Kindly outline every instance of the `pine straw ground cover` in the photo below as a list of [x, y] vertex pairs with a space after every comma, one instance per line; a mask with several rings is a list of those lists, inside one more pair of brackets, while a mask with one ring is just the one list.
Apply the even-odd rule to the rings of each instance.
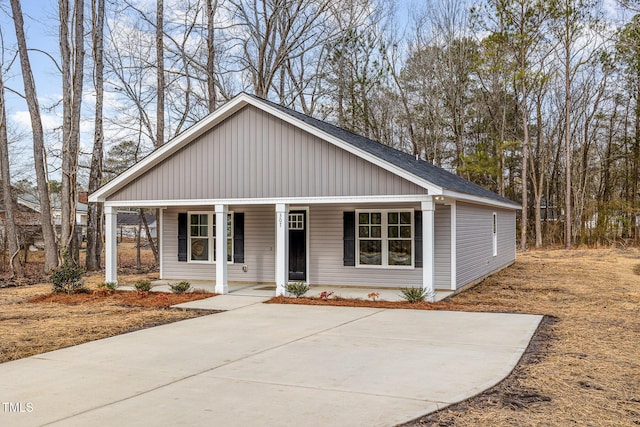
[[[210, 311], [171, 309], [169, 305], [214, 296], [199, 292], [176, 295], [151, 292], [147, 294], [130, 291], [107, 292], [95, 289], [95, 282], [100, 282], [104, 277], [95, 275], [88, 278], [92, 292], [87, 294], [68, 295], [64, 294], [51, 294], [51, 284], [44, 284], [0, 289], [0, 363], [136, 330], [213, 313]], [[132, 282], [146, 276], [124, 277], [125, 281]]]
[[[640, 426], [640, 250], [613, 250], [533, 251], [519, 254], [515, 265], [489, 278], [479, 285], [448, 300], [428, 307], [434, 309], [545, 314], [545, 318], [523, 358], [509, 377], [495, 387], [475, 397], [410, 423], [407, 426], [610, 426]], [[349, 305], [368, 306], [388, 306], [380, 302], [360, 301]], [[331, 300], [325, 301], [315, 298], [314, 304], [333, 304]], [[305, 302], [289, 298], [289, 302]], [[418, 304], [412, 308], [426, 308]]]

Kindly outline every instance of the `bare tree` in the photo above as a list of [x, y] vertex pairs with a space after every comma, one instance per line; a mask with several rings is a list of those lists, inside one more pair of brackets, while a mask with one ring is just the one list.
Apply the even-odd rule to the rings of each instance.
[[45, 272], [49, 272], [58, 266], [58, 255], [56, 238], [52, 218], [47, 176], [45, 170], [45, 155], [44, 136], [39, 104], [34, 80], [30, 63], [24, 30], [24, 23], [20, 0], [10, 0], [14, 23], [23, 79], [26, 100], [30, 114], [33, 138], [34, 162], [40, 205], [40, 211], [45, 251], [45, 261], [44, 268]]
[[[572, 95], [573, 81], [577, 71], [584, 65], [589, 62], [592, 56], [597, 52], [592, 43], [587, 42], [589, 38], [588, 30], [592, 29], [596, 21], [594, 14], [596, 0], [559, 0], [553, 3], [553, 10], [558, 26], [553, 26], [559, 43], [559, 60], [562, 65], [562, 69], [564, 88], [564, 111], [565, 185], [565, 249], [571, 249], [573, 240], [572, 225], [573, 218], [572, 211], [572, 152], [573, 148], [572, 109]], [[587, 40], [580, 40], [587, 35]]]
[[325, 42], [321, 22], [330, 4], [330, 0], [229, 0], [234, 17], [244, 33], [243, 54], [239, 59], [250, 76], [251, 84], [256, 95], [266, 98], [272, 89], [279, 89], [281, 102], [284, 98], [282, 77], [287, 75], [281, 73], [288, 61], [299, 57]]
[[216, 86], [215, 63], [216, 57], [214, 24], [215, 20], [215, 16], [218, 6], [218, 0], [205, 0], [206, 4], [206, 42], [207, 47], [206, 64], [207, 99], [208, 111], [212, 112], [216, 109], [217, 99]]
[[[6, 110], [5, 106], [4, 71], [3, 67], [4, 59], [0, 63], [0, 168], [2, 183], [3, 198], [5, 213], [5, 233], [8, 244], [9, 255], [10, 259], [9, 264], [12, 276], [23, 277], [23, 271], [21, 263], [15, 261], [20, 249], [18, 237], [13, 199], [13, 194], [10, 169]], [[4, 37], [0, 31], [1, 52], [4, 56]]]
[[[63, 255], [73, 256], [75, 262], [78, 262], [74, 241], [75, 233], [77, 193], [77, 179], [80, 131], [80, 125], [84, 67], [84, 0], [74, 0], [72, 8], [68, 0], [58, 0], [60, 25], [59, 38], [61, 56], [62, 76], [63, 103], [62, 146], [62, 173], [60, 250]], [[73, 37], [69, 28], [73, 27]]]
[[[104, 43], [103, 39], [104, 33], [105, 0], [92, 0], [92, 49], [94, 64], [94, 84], [96, 95], [94, 130], [94, 141], [91, 162], [88, 191], [92, 192], [96, 191], [102, 183], [104, 146], [103, 104], [104, 96]], [[91, 203], [88, 207], [87, 234], [86, 267], [89, 271], [100, 269], [102, 248], [102, 206], [98, 203]]]
[[163, 34], [164, 26], [163, 22], [164, 16], [164, 9], [163, 0], [157, 0], [156, 17], [156, 61], [157, 83], [156, 114], [156, 133], [155, 146], [158, 147], [164, 144], [164, 134], [165, 120], [164, 116], [165, 112], [164, 105], [164, 92], [165, 88], [164, 65], [164, 55]]

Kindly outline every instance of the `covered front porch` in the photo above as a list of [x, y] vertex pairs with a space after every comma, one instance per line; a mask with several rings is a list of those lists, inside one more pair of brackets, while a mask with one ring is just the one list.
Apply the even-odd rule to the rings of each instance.
[[[453, 288], [455, 270], [452, 261], [455, 200], [437, 202], [441, 220], [447, 223], [438, 237], [436, 230], [436, 197], [422, 196], [355, 199], [282, 200], [272, 203], [256, 200], [233, 200], [216, 203], [193, 201], [189, 204], [167, 201], [167, 206], [159, 206], [160, 279], [166, 283], [184, 279], [219, 294], [242, 293], [286, 295], [286, 284], [293, 281], [305, 281], [320, 293], [324, 290], [345, 297], [367, 298], [368, 293], [376, 292], [388, 300], [399, 299], [399, 288], [421, 286], [432, 296], [438, 288], [449, 290]], [[108, 202], [105, 206], [106, 232], [106, 281], [117, 282], [117, 253], [115, 225], [117, 206]], [[443, 286], [436, 286], [436, 238], [445, 243], [439, 254]], [[227, 259], [227, 263], [219, 263], [217, 259]], [[226, 223], [227, 227], [215, 227]]]

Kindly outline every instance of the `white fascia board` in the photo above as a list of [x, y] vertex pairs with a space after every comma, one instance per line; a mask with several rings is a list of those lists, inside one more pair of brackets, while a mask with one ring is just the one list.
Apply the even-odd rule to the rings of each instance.
[[456, 200], [470, 203], [479, 204], [507, 209], [512, 210], [516, 210], [520, 208], [520, 206], [514, 202], [505, 202], [488, 198], [472, 195], [467, 194], [445, 189], [442, 194], [443, 196], [452, 198]]
[[404, 195], [398, 196], [394, 195], [384, 196], [360, 196], [356, 197], [352, 196], [334, 197], [309, 197], [269, 198], [235, 199], [188, 199], [166, 200], [139, 200], [117, 201], [106, 201], [104, 206], [121, 207], [152, 207], [163, 208], [177, 206], [212, 206], [217, 204], [234, 205], [274, 205], [279, 203], [293, 205], [320, 204], [375, 203], [419, 203], [425, 200], [426, 195], [421, 194], [419, 195]]
[[146, 157], [89, 196], [89, 202], [104, 202], [107, 197], [122, 188], [133, 179], [141, 175], [149, 169], [179, 150], [199, 136], [212, 128], [217, 124], [242, 108], [253, 99], [245, 94], [241, 94], [225, 104], [215, 111], [204, 118], [164, 145], [156, 149]]

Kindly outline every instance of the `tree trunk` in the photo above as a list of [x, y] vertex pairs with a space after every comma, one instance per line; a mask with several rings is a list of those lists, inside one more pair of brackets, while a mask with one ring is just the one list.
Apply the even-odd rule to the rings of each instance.
[[570, 59], [571, 61], [569, 41], [565, 46], [565, 136], [565, 167], [566, 171], [565, 190], [565, 249], [571, 249], [572, 245], [572, 212], [571, 208], [572, 204], [571, 199], [571, 130], [570, 112], [571, 94]]
[[14, 207], [12, 195], [10, 167], [8, 149], [8, 143], [7, 124], [5, 102], [5, 94], [2, 73], [0, 68], [0, 168], [2, 183], [3, 199], [5, 210], [5, 231], [4, 236], [7, 242], [10, 260], [9, 266], [12, 277], [23, 277], [23, 269], [20, 262], [14, 263], [20, 247], [14, 214]]
[[527, 171], [529, 159], [529, 135], [528, 120], [527, 89], [525, 79], [525, 74], [526, 66], [524, 53], [521, 53], [521, 70], [522, 74], [521, 78], [522, 114], [523, 136], [522, 161], [522, 175], [521, 179], [522, 183], [521, 189], [522, 193], [522, 206], [520, 230], [520, 250], [526, 250], [527, 244], [528, 208], [528, 171]]
[[137, 227], [136, 232], [136, 267], [139, 271], [141, 268], [141, 235], [142, 225], [143, 211], [141, 208], [139, 211], [139, 218]]
[[[90, 193], [95, 192], [100, 186], [102, 182], [103, 154], [104, 148], [103, 119], [104, 77], [103, 44], [105, 4], [104, 0], [92, 0], [92, 35], [94, 67], [96, 97], [94, 131], [94, 142], [92, 155], [88, 189]], [[100, 269], [101, 265], [102, 241], [102, 205], [98, 203], [90, 203], [88, 207], [87, 234], [86, 267], [87, 271], [95, 271]]]
[[156, 110], [157, 114], [156, 129], [156, 137], [155, 146], [158, 147], [164, 144], [164, 127], [165, 123], [164, 118], [164, 92], [165, 88], [164, 67], [163, 25], [163, 0], [157, 0], [156, 33], [157, 80], [157, 106]]
[[45, 248], [45, 258], [44, 269], [47, 274], [58, 266], [58, 255], [56, 237], [52, 219], [48, 183], [48, 179], [45, 172], [45, 156], [44, 137], [39, 105], [25, 38], [23, 16], [19, 0], [10, 0], [15, 28], [26, 100], [30, 114], [33, 138], [34, 162], [37, 185], [40, 202], [40, 211], [43, 237]]
[[[61, 253], [73, 257], [73, 250], [76, 216], [77, 190], [76, 188], [78, 164], [80, 129], [80, 122], [83, 82], [84, 60], [84, 0], [75, 0], [73, 4], [73, 17], [70, 9], [69, 0], [59, 0], [59, 18], [60, 22], [59, 37], [62, 67], [63, 107], [62, 142], [61, 211], [61, 223], [60, 246]], [[74, 28], [74, 34], [71, 38], [69, 30], [71, 24]]]
[[214, 22], [215, 12], [217, 8], [217, 0], [206, 0], [207, 26], [207, 59], [206, 70], [207, 74], [208, 108], [209, 113], [213, 112], [216, 108], [216, 103], [217, 99], [216, 95], [215, 78], [216, 78], [215, 71], [215, 67]]
[[[144, 213], [143, 209], [140, 209], [140, 214], [145, 230], [147, 234], [147, 240], [149, 244], [153, 254], [156, 265], [159, 265], [159, 255], [158, 250], [151, 236], [150, 230]], [[156, 223], [157, 225], [158, 211], [160, 210], [156, 210]]]

